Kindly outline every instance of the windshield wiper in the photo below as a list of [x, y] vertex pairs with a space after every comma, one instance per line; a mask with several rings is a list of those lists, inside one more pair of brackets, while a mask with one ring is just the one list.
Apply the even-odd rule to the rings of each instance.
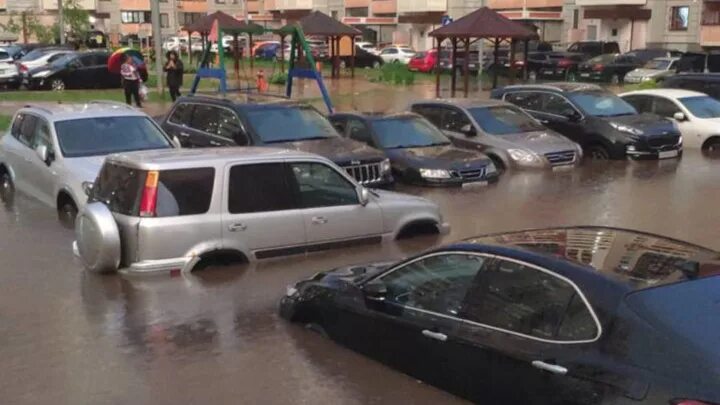
[[331, 137], [323, 136], [316, 136], [314, 137], [299, 138], [293, 139], [281, 139], [275, 140], [265, 141], [266, 144], [276, 143], [293, 142], [301, 141], [314, 140], [327, 139]]

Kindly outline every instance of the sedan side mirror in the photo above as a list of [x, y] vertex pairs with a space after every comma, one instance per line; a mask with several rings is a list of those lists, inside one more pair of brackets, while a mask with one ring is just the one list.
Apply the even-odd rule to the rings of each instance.
[[358, 195], [359, 201], [362, 206], [366, 206], [369, 202], [370, 198], [370, 194], [368, 190], [363, 186], [359, 186], [358, 191]]
[[687, 119], [687, 118], [683, 112], [675, 112], [673, 116], [674, 119], [679, 122], [686, 121]]
[[37, 154], [41, 161], [42, 161], [47, 165], [49, 166], [51, 162], [50, 158], [50, 154], [46, 145], [37, 145], [35, 149], [36, 154]]
[[364, 285], [362, 288], [363, 293], [366, 299], [377, 302], [383, 302], [387, 295], [387, 287], [382, 281], [378, 280], [372, 280]]
[[467, 136], [475, 136], [478, 134], [477, 133], [474, 127], [470, 124], [467, 124], [461, 127], [461, 132], [465, 134]]

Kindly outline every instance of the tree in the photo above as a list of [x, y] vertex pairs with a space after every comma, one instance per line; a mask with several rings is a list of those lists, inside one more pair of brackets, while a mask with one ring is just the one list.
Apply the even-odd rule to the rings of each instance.
[[[63, 8], [66, 38], [79, 42], [83, 42], [90, 27], [89, 19], [90, 15], [88, 11], [81, 8], [78, 0], [63, 0]], [[57, 21], [53, 24], [48, 26], [42, 23], [35, 14], [27, 12], [23, 12], [22, 18], [24, 21], [28, 35], [35, 37], [38, 42], [43, 43], [55, 43], [59, 42], [60, 34], [60, 29]], [[17, 33], [22, 32], [22, 23], [18, 23], [11, 17], [8, 23], [0, 26], [6, 31]]]
[[[91, 26], [89, 19], [90, 15], [88, 11], [82, 8], [77, 0], [64, 0], [63, 5], [65, 29], [68, 38], [83, 42]], [[56, 27], [55, 31], [59, 33], [59, 31]]]

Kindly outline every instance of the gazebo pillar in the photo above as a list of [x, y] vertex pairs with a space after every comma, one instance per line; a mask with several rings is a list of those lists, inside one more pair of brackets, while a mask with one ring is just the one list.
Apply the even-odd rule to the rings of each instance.
[[351, 35], [351, 60], [350, 58], [351, 64], [351, 78], [355, 78], [355, 59], [356, 55], [355, 44], [355, 37]]
[[438, 37], [436, 39], [436, 50], [435, 67], [434, 65], [435, 73], [435, 92], [436, 98], [440, 98], [440, 68], [439, 64], [441, 49], [441, 44], [444, 38]]
[[285, 36], [284, 34], [280, 34], [280, 45], [281, 49], [280, 58], [280, 64], [281, 72], [283, 73], [285, 72], [284, 63], [285, 61], [284, 56]]
[[192, 40], [191, 42], [192, 36], [192, 32], [190, 31], [188, 31], [188, 47], [189, 61], [189, 65], [192, 65]]
[[528, 80], [528, 64], [529, 44], [529, 40], [525, 38], [524, 42], [524, 46], [523, 61], [524, 59], [523, 68], [523, 80], [526, 81]]
[[451, 98], [455, 97], [456, 87], [456, 78], [457, 46], [457, 37], [452, 37], [451, 40], [452, 45], [451, 68]]
[[464, 78], [464, 97], [467, 98], [469, 91], [469, 69], [470, 47], [470, 38], [466, 37], [464, 41], [465, 49], [465, 53], [463, 70]]
[[498, 84], [498, 56], [500, 40], [499, 38], [495, 38], [494, 40], [493, 63], [494, 68], [493, 77], [493, 89], [496, 89]]
[[[249, 43], [248, 48], [249, 46], [249, 50], [248, 55], [252, 51], [253, 37], [252, 33], [249, 33]], [[251, 74], [253, 73], [254, 63], [254, 55], [250, 55], [250, 68]]]
[[511, 38], [510, 41], [510, 53], [509, 57], [510, 69], [510, 84], [514, 84], [515, 82], [515, 73], [516, 75], [515, 66], [515, 48], [516, 42], [515, 40]]

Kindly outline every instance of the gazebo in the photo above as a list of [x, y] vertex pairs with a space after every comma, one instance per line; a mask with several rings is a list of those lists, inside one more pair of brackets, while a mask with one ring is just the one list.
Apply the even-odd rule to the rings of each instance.
[[295, 23], [290, 24], [280, 29], [280, 35], [284, 32], [288, 32], [287, 28], [298, 23], [305, 36], [319, 36], [328, 39], [330, 46], [330, 53], [332, 56], [332, 68], [331, 77], [335, 78], [339, 77], [340, 73], [339, 63], [340, 41], [343, 37], [349, 37], [351, 40], [352, 54], [351, 63], [351, 74], [353, 78], [354, 76], [355, 37], [361, 35], [360, 31], [337, 20], [319, 11], [314, 11], [300, 19]]
[[[487, 7], [483, 7], [447, 25], [432, 31], [428, 34], [436, 38], [438, 58], [436, 64], [436, 97], [440, 97], [440, 75], [439, 62], [442, 42], [446, 39], [450, 40], [452, 45], [451, 96], [455, 96], [457, 69], [455, 69], [457, 59], [458, 41], [463, 43], [465, 55], [463, 62], [464, 90], [464, 96], [468, 97], [469, 81], [469, 70], [468, 66], [470, 53], [470, 45], [479, 40], [490, 39], [494, 46], [494, 65], [498, 64], [498, 52], [501, 41], [510, 40], [511, 45], [510, 56], [511, 66], [514, 61], [514, 46], [517, 39], [525, 42], [523, 77], [527, 72], [528, 41], [537, 38], [537, 34], [522, 24], [509, 19]], [[494, 69], [493, 88], [497, 88], [498, 76], [498, 69]]]
[[[238, 35], [247, 33], [249, 37], [248, 48], [252, 48], [253, 39], [253, 35], [262, 35], [265, 31], [264, 27], [257, 24], [240, 21], [222, 11], [218, 11], [205, 16], [193, 23], [182, 28], [188, 33], [188, 46], [191, 46], [191, 37], [193, 33], [200, 33], [203, 43], [203, 49], [205, 49], [208, 36], [212, 30], [215, 23], [217, 20], [217, 29], [224, 34], [229, 34], [233, 35], [234, 41], [234, 57], [236, 64], [239, 57], [238, 52], [239, 48], [238, 43]], [[222, 37], [218, 38], [218, 47], [222, 47]], [[251, 69], [253, 64], [253, 59], [250, 58]], [[192, 61], [192, 52], [190, 52], [190, 61]]]

